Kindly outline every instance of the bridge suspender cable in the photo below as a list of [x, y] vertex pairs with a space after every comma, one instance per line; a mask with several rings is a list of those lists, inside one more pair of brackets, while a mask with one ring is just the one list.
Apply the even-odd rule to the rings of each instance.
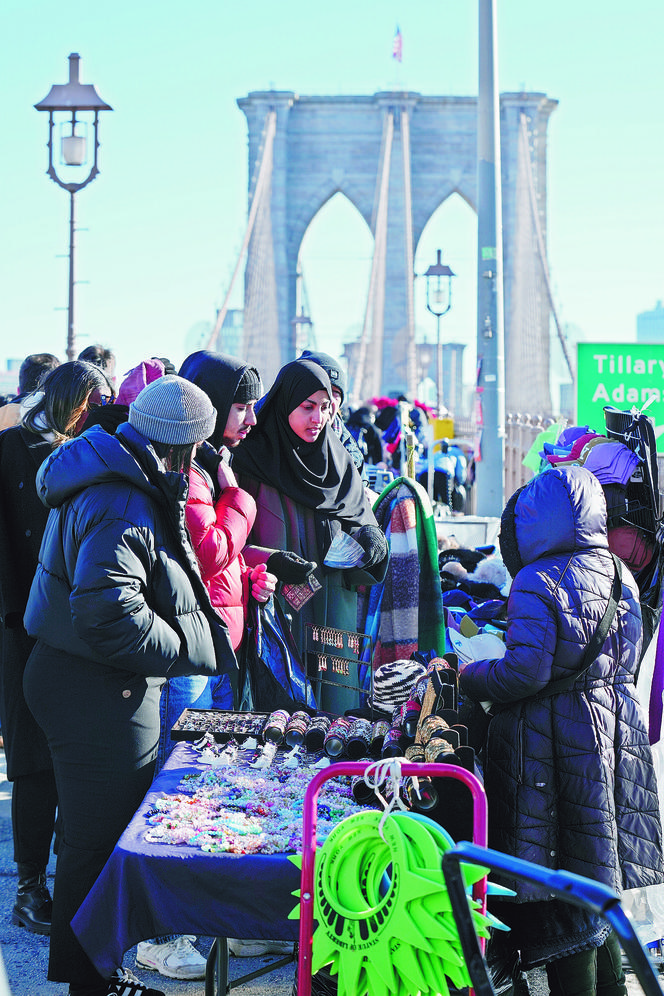
[[222, 306], [218, 311], [214, 327], [209, 337], [206, 348], [210, 349], [215, 342], [220, 331], [227, 313], [230, 299], [239, 271], [253, 231], [257, 215], [263, 199], [264, 192], [271, 175], [273, 158], [273, 150], [277, 118], [276, 111], [270, 110], [266, 116], [263, 135], [262, 152], [254, 191], [243, 241], [230, 282]]
[[[569, 353], [558, 315], [553, 295], [544, 242], [537, 205], [532, 166], [530, 156], [526, 154], [525, 158], [530, 205], [538, 251], [551, 311], [556, 327], [558, 337], [573, 385], [576, 383], [576, 374]], [[520, 116], [520, 130], [525, 149], [528, 149], [528, 132], [526, 115], [522, 112]]]
[[[394, 124], [393, 112], [388, 109], [384, 122], [381, 160], [377, 177], [378, 202], [375, 216], [374, 235], [374, 248], [366, 306], [351, 397], [356, 405], [379, 391], [382, 372], [382, 351], [384, 310], [387, 213], [389, 186], [389, 177]], [[367, 364], [370, 325], [371, 329], [371, 353]]]
[[403, 166], [404, 204], [405, 267], [407, 298], [406, 361], [406, 373], [407, 393], [411, 398], [415, 398], [417, 387], [417, 372], [414, 311], [414, 268], [413, 245], [412, 202], [411, 168], [409, 117], [407, 108], [403, 107], [400, 114]]

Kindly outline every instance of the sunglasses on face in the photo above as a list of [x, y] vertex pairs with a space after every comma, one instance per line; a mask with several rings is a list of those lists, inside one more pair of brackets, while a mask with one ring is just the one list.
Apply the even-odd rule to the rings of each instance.
[[115, 399], [114, 395], [110, 395], [98, 394], [98, 400], [88, 401], [88, 408], [93, 409], [101, 407], [110, 404], [114, 403]]

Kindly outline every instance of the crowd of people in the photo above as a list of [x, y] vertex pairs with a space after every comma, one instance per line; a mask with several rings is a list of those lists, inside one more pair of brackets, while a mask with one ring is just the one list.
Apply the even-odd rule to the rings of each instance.
[[[147, 357], [118, 382], [112, 350], [94, 345], [67, 363], [48, 353], [29, 355], [20, 368], [18, 395], [0, 408], [0, 599], [2, 638], [0, 717], [12, 797], [12, 825], [18, 888], [11, 919], [25, 929], [50, 936], [49, 980], [68, 984], [70, 996], [161, 996], [120, 965], [113, 979], [101, 978], [69, 925], [169, 753], [171, 728], [185, 707], [233, 709], [244, 700], [244, 645], [251, 605], [281, 598], [297, 647], [304, 656], [307, 625], [355, 631], [373, 591], [382, 594], [393, 554], [399, 563], [387, 507], [367, 485], [372, 465], [397, 478], [403, 473], [401, 439], [405, 411], [421, 454], [415, 477], [425, 485], [426, 408], [403, 399], [373, 399], [349, 414], [344, 367], [325, 352], [309, 351], [285, 365], [267, 391], [259, 370], [238, 358], [202, 350], [189, 355], [178, 369], [166, 357]], [[642, 645], [639, 593], [627, 566], [616, 583], [608, 545], [605, 501], [594, 476], [583, 467], [561, 467], [538, 476], [507, 504], [500, 534], [502, 562], [513, 580], [505, 614], [506, 652], [500, 658], [469, 662], [461, 674], [461, 690], [471, 699], [495, 704], [485, 770], [492, 845], [515, 855], [590, 875], [617, 889], [664, 881], [658, 796], [648, 737], [633, 685]], [[525, 967], [546, 963], [552, 995], [626, 993], [617, 941], [597, 919], [525, 892], [500, 915], [512, 928]], [[155, 937], [138, 944], [137, 966], [180, 979], [203, 978], [206, 963], [190, 936]], [[464, 451], [443, 439], [434, 461], [434, 499], [461, 513], [473, 473]], [[435, 550], [427, 549], [427, 588], [424, 584], [424, 551], [415, 544], [414, 571], [421, 574], [414, 620], [432, 588], [452, 584]], [[612, 596], [615, 616], [584, 680], [575, 673]], [[357, 690], [320, 687], [320, 709], [339, 714], [358, 705]], [[283, 598], [283, 585], [303, 585], [317, 582], [297, 612]], [[358, 556], [344, 567], [329, 556], [349, 536]], [[394, 619], [404, 607], [403, 589], [390, 577]], [[51, 846], [57, 857], [53, 897], [45, 881]], [[407, 497], [425, 507], [426, 490], [412, 481]], [[427, 636], [443, 632], [425, 605]], [[242, 955], [242, 939], [231, 939], [231, 950]]]

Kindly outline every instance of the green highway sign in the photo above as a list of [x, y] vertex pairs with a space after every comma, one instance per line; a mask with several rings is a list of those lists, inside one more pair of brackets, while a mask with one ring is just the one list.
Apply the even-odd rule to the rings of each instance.
[[593, 431], [605, 433], [604, 407], [608, 405], [628, 411], [632, 409], [644, 410], [654, 420], [658, 452], [664, 452], [664, 344], [643, 344], [629, 343], [577, 343], [577, 425], [588, 425]]

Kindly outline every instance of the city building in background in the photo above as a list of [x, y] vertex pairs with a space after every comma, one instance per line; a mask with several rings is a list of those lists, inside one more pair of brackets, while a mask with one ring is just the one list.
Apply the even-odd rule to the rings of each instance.
[[661, 300], [658, 300], [654, 309], [641, 313], [637, 315], [637, 342], [642, 343], [664, 343], [664, 306]]

